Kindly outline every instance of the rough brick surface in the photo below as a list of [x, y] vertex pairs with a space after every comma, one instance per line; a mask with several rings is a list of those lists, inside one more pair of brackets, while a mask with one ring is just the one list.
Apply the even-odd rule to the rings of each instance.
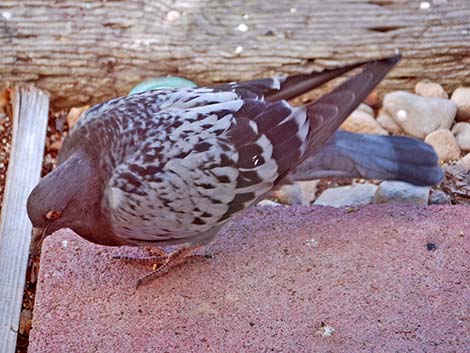
[[[141, 249], [106, 248], [85, 242], [69, 231], [60, 231], [45, 241], [29, 352], [348, 352], [470, 352], [470, 208], [451, 206], [422, 207], [370, 206], [352, 212], [325, 207], [256, 208], [229, 223], [216, 242], [207, 248], [215, 257], [206, 261], [188, 263], [149, 285], [135, 290], [135, 281], [148, 271], [148, 267], [121, 263], [109, 257], [117, 253], [140, 253]], [[323, 335], [322, 323], [335, 329], [330, 336]]]

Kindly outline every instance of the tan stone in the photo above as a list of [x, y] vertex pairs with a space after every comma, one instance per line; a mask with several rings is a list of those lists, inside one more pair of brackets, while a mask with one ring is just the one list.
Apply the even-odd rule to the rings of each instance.
[[83, 113], [90, 107], [89, 105], [85, 105], [85, 106], [71, 108], [66, 118], [67, 124], [69, 129], [71, 130], [75, 125]]
[[379, 124], [390, 133], [398, 135], [399, 134], [403, 133], [403, 130], [399, 124], [386, 112], [382, 110], [381, 110], [378, 115], [377, 119], [376, 119]]
[[430, 97], [448, 99], [448, 94], [440, 84], [428, 81], [420, 81], [416, 84], [415, 89], [415, 93], [421, 96], [426, 97]]
[[456, 124], [455, 124], [452, 130], [455, 136], [460, 149], [467, 152], [470, 151], [470, 123], [465, 122], [461, 122]]
[[466, 155], [459, 160], [456, 164], [460, 166], [465, 169], [465, 170], [470, 171], [470, 153], [467, 153]]
[[310, 180], [308, 181], [298, 181], [293, 184], [284, 185], [277, 189], [273, 191], [272, 195], [282, 204], [293, 205], [295, 204], [300, 205], [310, 205], [315, 198], [317, 188], [318, 180]]
[[454, 135], [450, 130], [446, 129], [440, 129], [431, 133], [425, 138], [425, 142], [429, 144], [434, 148], [436, 152], [439, 157], [440, 161], [444, 161], [457, 160], [460, 156], [460, 149], [458, 145], [457, 141]]
[[378, 204], [385, 203], [398, 203], [422, 205], [428, 204], [430, 190], [430, 186], [416, 186], [405, 182], [397, 181], [383, 181], [378, 187], [375, 193], [374, 202]]
[[451, 101], [455, 103], [457, 107], [457, 121], [470, 121], [470, 87], [461, 87], [456, 89], [453, 93], [451, 97]]
[[362, 110], [355, 110], [344, 122], [339, 128], [351, 132], [373, 134], [384, 135], [388, 135], [388, 132], [380, 126], [380, 124], [370, 115]]
[[364, 101], [365, 104], [368, 105], [372, 107], [376, 107], [379, 103], [379, 98], [378, 94], [376, 90], [373, 90], [366, 98]]
[[342, 207], [351, 206], [353, 207], [365, 205], [373, 203], [377, 186], [373, 184], [355, 184], [340, 187], [325, 189], [314, 203], [314, 205], [318, 205], [336, 207]]

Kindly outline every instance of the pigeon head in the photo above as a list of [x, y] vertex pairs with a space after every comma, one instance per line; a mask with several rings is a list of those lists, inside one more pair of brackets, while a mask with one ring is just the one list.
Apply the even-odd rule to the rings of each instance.
[[87, 222], [91, 223], [95, 220], [89, 218], [94, 214], [94, 208], [98, 204], [99, 194], [97, 177], [93, 170], [89, 159], [78, 153], [73, 155], [42, 179], [29, 196], [27, 203], [27, 212], [34, 228], [32, 250], [37, 251], [43, 239], [57, 230], [68, 227], [72, 229], [85, 232]]

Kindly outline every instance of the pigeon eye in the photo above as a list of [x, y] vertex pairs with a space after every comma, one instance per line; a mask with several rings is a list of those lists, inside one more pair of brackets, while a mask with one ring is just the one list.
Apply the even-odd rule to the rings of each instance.
[[49, 220], [53, 221], [58, 219], [61, 215], [61, 212], [59, 211], [51, 210], [47, 212], [45, 216], [46, 219]]

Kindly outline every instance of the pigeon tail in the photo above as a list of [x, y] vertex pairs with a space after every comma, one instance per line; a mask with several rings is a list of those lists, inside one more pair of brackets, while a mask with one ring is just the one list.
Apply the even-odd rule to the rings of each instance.
[[316, 88], [333, 79], [364, 64], [365, 63], [356, 63], [358, 64], [349, 65], [339, 68], [326, 70], [321, 72], [315, 72], [308, 74], [302, 74], [289, 76], [284, 79], [280, 80], [281, 81], [279, 89], [267, 91], [265, 94], [265, 100], [269, 102], [274, 102], [280, 100], [287, 100], [292, 99], [313, 89]]
[[326, 94], [313, 103], [306, 106], [308, 116], [311, 130], [309, 140], [309, 146], [305, 157], [321, 148], [336, 131], [344, 121], [382, 80], [386, 75], [398, 62], [401, 58], [400, 53], [394, 56], [386, 59], [371, 62], [365, 65], [363, 70], [340, 85], [332, 91]]
[[310, 156], [290, 173], [290, 181], [303, 180], [308, 180], [331, 177], [339, 177], [393, 180], [402, 181], [421, 186], [430, 186], [440, 183], [444, 177], [442, 169], [438, 163], [438, 157], [431, 146], [419, 140], [398, 136], [386, 136], [359, 134], [343, 131], [338, 131], [319, 152]]

